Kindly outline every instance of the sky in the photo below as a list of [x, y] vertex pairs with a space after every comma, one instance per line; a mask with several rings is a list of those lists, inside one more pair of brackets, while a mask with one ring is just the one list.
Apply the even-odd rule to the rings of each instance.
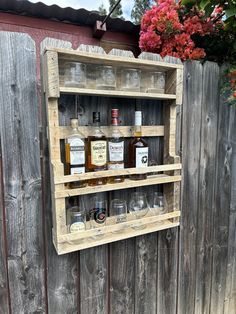
[[[51, 5], [56, 4], [61, 7], [71, 7], [75, 9], [84, 8], [88, 10], [97, 10], [99, 6], [103, 3], [107, 10], [108, 12], [109, 6], [109, 0], [29, 0], [29, 1], [34, 3], [38, 2], [42, 2], [48, 5]], [[134, 3], [134, 0], [121, 0], [122, 9], [123, 11], [123, 15], [126, 20], [131, 20], [131, 11], [133, 7]]]

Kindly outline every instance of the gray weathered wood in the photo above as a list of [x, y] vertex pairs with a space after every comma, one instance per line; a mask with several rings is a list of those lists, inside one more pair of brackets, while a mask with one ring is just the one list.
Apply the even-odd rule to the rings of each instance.
[[230, 196], [229, 219], [228, 246], [227, 267], [226, 284], [224, 302], [224, 314], [230, 313], [235, 314], [236, 312], [236, 169], [236, 140], [235, 142], [236, 134], [236, 112], [233, 106], [229, 107], [225, 107], [225, 103], [222, 102], [226, 99], [221, 99], [221, 106], [223, 106], [223, 109], [229, 112], [229, 121], [228, 125], [223, 126], [228, 129], [227, 139], [228, 151], [232, 148], [232, 153], [229, 159], [230, 175], [230, 183], [229, 192]]
[[[45, 251], [47, 263], [47, 283], [48, 309], [49, 313], [77, 313], [78, 307], [79, 281], [79, 271], [78, 267], [79, 261], [79, 253], [73, 253], [68, 255], [58, 256], [52, 242], [52, 220], [50, 187], [49, 164], [48, 148], [47, 131], [46, 133], [47, 122], [46, 107], [44, 95], [42, 95], [42, 110], [41, 108], [42, 116], [41, 118], [42, 122], [42, 134], [41, 138], [42, 162], [43, 193], [44, 217], [46, 224], [45, 230], [47, 239], [46, 246], [46, 251]], [[45, 38], [41, 43], [40, 49], [42, 55], [44, 51], [45, 47], [50, 47], [71, 48], [71, 43], [69, 42], [52, 38]], [[60, 117], [60, 123], [63, 124], [65, 120], [69, 120], [70, 116], [69, 110], [63, 106], [65, 101], [62, 97], [62, 107], [65, 111], [64, 118]]]
[[0, 32], [0, 84], [1, 88], [0, 97], [0, 131], [2, 138], [2, 144], [4, 187], [6, 215], [6, 228], [8, 248], [7, 255], [11, 309], [13, 313], [21, 313], [46, 312], [44, 277], [43, 228], [41, 198], [41, 184], [40, 161], [39, 139], [37, 117], [38, 119], [38, 108], [36, 86], [36, 53], [35, 44], [28, 34]]
[[[228, 284], [230, 284], [229, 280], [232, 278], [232, 273], [230, 270], [230, 264], [233, 263], [232, 248], [235, 238], [235, 190], [232, 189], [235, 178], [235, 170], [233, 167], [235, 164], [235, 113], [227, 107], [222, 98], [221, 99], [219, 109], [218, 137], [217, 148], [217, 156], [215, 182], [216, 182], [215, 195], [213, 213], [213, 222], [214, 227], [213, 234], [213, 252], [212, 275], [212, 281], [211, 298], [210, 311], [217, 314], [224, 313], [224, 309], [225, 295], [230, 294], [227, 290], [226, 283], [228, 278]], [[231, 257], [231, 261], [227, 259]]]
[[5, 215], [4, 194], [3, 172], [2, 161], [1, 139], [1, 135], [0, 138], [0, 305], [1, 305], [0, 309], [0, 313], [3, 314], [8, 314], [9, 312], [9, 295], [7, 269], [7, 255], [6, 249], [7, 245], [6, 241], [5, 224]]
[[202, 65], [198, 62], [186, 62], [184, 69], [184, 84], [183, 113], [182, 144], [183, 148], [182, 155], [182, 161], [184, 165], [183, 170], [182, 195], [182, 215], [180, 233], [179, 273], [178, 292], [178, 314], [185, 313], [191, 314], [194, 313], [195, 292], [196, 270], [196, 233], [197, 225], [198, 203], [198, 189], [199, 179], [198, 181], [200, 142], [201, 113], [202, 81]]
[[200, 153], [199, 176], [199, 183], [198, 187], [199, 192], [198, 203], [197, 227], [196, 240], [196, 281], [195, 304], [195, 313], [209, 313], [210, 307], [211, 285], [212, 247], [212, 237], [213, 201], [215, 189], [215, 185], [212, 179], [215, 174], [216, 148], [218, 115], [218, 101], [219, 97], [218, 93], [219, 75], [219, 68], [216, 63], [206, 62], [203, 67], [202, 79], [203, 85], [202, 93], [201, 116], [201, 136], [199, 140], [201, 141]]

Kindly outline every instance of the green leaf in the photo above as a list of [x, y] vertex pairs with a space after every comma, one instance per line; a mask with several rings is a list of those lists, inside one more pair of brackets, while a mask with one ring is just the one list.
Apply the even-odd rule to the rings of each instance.
[[230, 8], [225, 10], [225, 12], [228, 19], [230, 17], [236, 15], [236, 7], [232, 7]]
[[183, 5], [187, 5], [196, 3], [195, 2], [195, 0], [182, 0], [181, 3]]
[[206, 6], [208, 6], [209, 5], [211, 1], [209, 0], [202, 0], [200, 3], [200, 8], [204, 10]]

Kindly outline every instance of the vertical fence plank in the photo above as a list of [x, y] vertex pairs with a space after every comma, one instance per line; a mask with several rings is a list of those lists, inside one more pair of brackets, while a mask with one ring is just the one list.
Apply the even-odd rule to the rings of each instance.
[[218, 91], [219, 81], [219, 68], [217, 64], [212, 62], [206, 62], [203, 67], [203, 76], [202, 80], [203, 84], [202, 94], [201, 135], [199, 139], [201, 143], [200, 152], [199, 177], [198, 187], [199, 191], [198, 206], [196, 242], [195, 244], [196, 250], [196, 282], [195, 305], [195, 313], [209, 313], [210, 305], [211, 277], [212, 255], [212, 231], [213, 227], [212, 223], [213, 215], [213, 202], [215, 186], [214, 178], [215, 174], [216, 150], [217, 127], [218, 119], [218, 101], [219, 95]]
[[8, 276], [7, 274], [8, 272], [6, 263], [7, 259], [7, 255], [6, 249], [7, 245], [6, 241], [5, 226], [6, 223], [5, 218], [5, 213], [4, 194], [3, 175], [2, 158], [1, 139], [1, 135], [0, 138], [0, 306], [1, 304], [0, 310], [0, 314], [8, 314], [9, 312], [9, 301], [10, 303], [9, 297], [8, 280]]
[[230, 313], [236, 314], [236, 169], [236, 132], [236, 112], [233, 106], [229, 107], [225, 104], [223, 104], [225, 110], [229, 111], [228, 136], [228, 144], [232, 149], [232, 154], [230, 160], [231, 176], [230, 183], [230, 199], [229, 222], [228, 245], [227, 268], [226, 285], [224, 303], [224, 314]]
[[180, 233], [179, 273], [178, 292], [178, 314], [186, 313], [190, 314], [194, 313], [194, 300], [195, 292], [196, 270], [196, 233], [197, 223], [198, 201], [198, 176], [199, 164], [201, 115], [202, 80], [202, 65], [198, 62], [186, 62], [184, 69], [184, 83], [183, 116], [182, 139], [183, 151], [182, 155], [183, 165], [182, 200], [182, 213]]
[[[216, 190], [214, 202], [214, 216], [213, 223], [214, 227], [213, 242], [212, 286], [211, 297], [210, 313], [214, 313], [219, 314], [224, 313], [225, 294], [227, 294], [227, 279], [230, 280], [233, 274], [232, 273], [231, 264], [235, 258], [232, 255], [232, 245], [234, 245], [235, 235], [235, 190], [233, 190], [235, 177], [235, 169], [232, 167], [235, 166], [235, 113], [232, 108], [230, 109], [222, 97], [220, 102], [219, 111], [217, 159], [216, 166], [216, 174], [215, 178], [216, 186]], [[227, 259], [232, 258], [232, 260]]]
[[31, 38], [25, 34], [1, 32], [0, 37], [0, 83], [1, 87], [0, 98], [0, 131], [2, 138], [3, 167], [6, 216], [6, 224], [8, 248], [8, 267], [11, 307], [13, 313], [45, 312], [45, 294], [43, 246], [41, 192], [40, 156], [38, 126], [38, 109], [36, 87], [36, 52], [35, 45]]
[[[49, 313], [78, 313], [79, 301], [78, 297], [79, 293], [79, 255], [77, 252], [61, 256], [58, 256], [52, 242], [52, 223], [50, 178], [49, 173], [49, 158], [47, 134], [46, 130], [47, 124], [46, 106], [44, 97], [42, 97], [42, 142], [42, 149], [43, 159], [42, 163], [43, 183], [45, 219], [46, 223], [45, 228], [46, 247], [47, 271], [47, 283], [48, 309]], [[45, 46], [46, 47], [71, 48], [71, 43], [66, 41], [52, 38], [45, 38], [41, 43], [41, 62]], [[60, 123], [64, 124], [64, 120], [69, 120], [70, 116], [70, 109], [63, 105], [69, 100], [62, 97], [60, 103], [64, 111], [64, 116], [60, 118]], [[41, 66], [41, 76], [42, 78], [43, 70]], [[43, 93], [43, 85], [41, 89]]]

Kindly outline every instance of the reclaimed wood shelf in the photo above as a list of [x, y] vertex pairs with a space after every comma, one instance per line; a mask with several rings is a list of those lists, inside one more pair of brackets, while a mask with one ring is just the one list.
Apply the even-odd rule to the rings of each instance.
[[[83, 51], [75, 51], [70, 49], [46, 48], [44, 56], [44, 89], [46, 97], [48, 118], [48, 134], [51, 170], [50, 168], [52, 201], [53, 225], [53, 242], [58, 254], [63, 254], [104, 244], [156, 231], [178, 226], [180, 217], [179, 204], [181, 173], [181, 165], [179, 156], [176, 156], [175, 149], [176, 117], [176, 106], [182, 104], [182, 86], [183, 68], [182, 64], [119, 56]], [[65, 139], [71, 134], [70, 126], [59, 126], [58, 102], [61, 94], [100, 96], [142, 99], [162, 100], [166, 102], [164, 108], [165, 120], [163, 125], [154, 125], [142, 126], [142, 135], [148, 137], [164, 137], [164, 164], [145, 168], [127, 168], [120, 170], [110, 170], [73, 175], [64, 175], [64, 166], [61, 160], [60, 141]], [[90, 229], [90, 222], [86, 222], [86, 230], [73, 233], [69, 233], [66, 223], [66, 198], [73, 196], [78, 196], [96, 193], [126, 189], [145, 186], [157, 185], [163, 183], [164, 193], [168, 201], [165, 205], [165, 214], [161, 215], [152, 208], [142, 219], [135, 219], [131, 213], [127, 213], [127, 221], [120, 223], [116, 223], [116, 217], [107, 217], [106, 225], [100, 228]], [[63, 63], [68, 61], [79, 62], [93, 65], [110, 65], [122, 68], [134, 68], [143, 71], [165, 71], [166, 75], [165, 93], [148, 93], [142, 92], [143, 86], [140, 91], [105, 90], [90, 88], [64, 87], [61, 81]], [[118, 175], [126, 176], [124, 182], [104, 185], [105, 186], [87, 186], [82, 188], [68, 189], [68, 183], [84, 180], [90, 180], [96, 178], [117, 176]], [[133, 131], [133, 126], [118, 126], [125, 138], [132, 137]], [[147, 173], [147, 179], [135, 181], [128, 178], [130, 174]], [[87, 126], [80, 126], [79, 130], [87, 137], [92, 128]], [[109, 127], [101, 126], [104, 133], [109, 135]], [[135, 229], [136, 223], [141, 228]]]
[[155, 214], [155, 209], [150, 209], [149, 213], [144, 217], [140, 219], [134, 219], [133, 215], [128, 213], [126, 222], [116, 223], [116, 217], [107, 217], [106, 225], [99, 228], [90, 228], [90, 224], [88, 221], [86, 224], [86, 230], [75, 233], [70, 233], [61, 235], [57, 238], [53, 232], [53, 242], [57, 249], [58, 254], [63, 254], [75, 251], [76, 246], [76, 250], [80, 250], [93, 247], [99, 245], [113, 242], [153, 232], [158, 231], [169, 228], [177, 227], [179, 224], [178, 220], [180, 216], [180, 211], [176, 210], [170, 213], [160, 215], [156, 212]]
[[71, 87], [60, 87], [60, 93], [71, 94], [78, 94], [82, 95], [99, 96], [117, 97], [126, 98], [149, 99], [170, 100], [175, 100], [177, 95], [173, 94], [161, 94], [155, 93], [135, 92], [119, 90], [100, 90], [90, 89]]

